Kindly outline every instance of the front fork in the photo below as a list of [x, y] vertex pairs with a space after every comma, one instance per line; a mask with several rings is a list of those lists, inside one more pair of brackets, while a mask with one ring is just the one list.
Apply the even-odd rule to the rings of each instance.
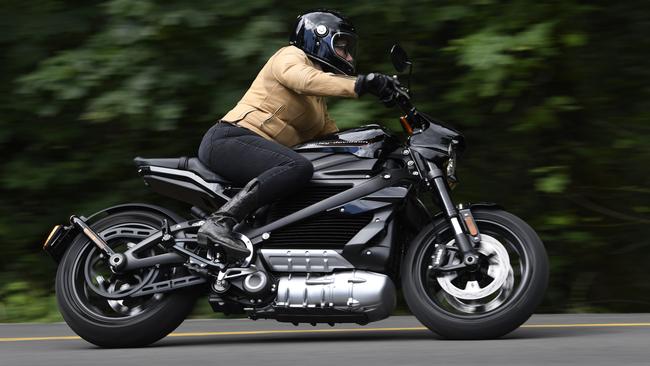
[[440, 202], [441, 207], [447, 219], [451, 224], [453, 228], [455, 240], [462, 255], [464, 265], [469, 266], [475, 266], [478, 262], [479, 258], [474, 245], [480, 243], [480, 234], [474, 220], [469, 208], [464, 208], [461, 204], [457, 208], [452, 202], [447, 184], [443, 172], [433, 163], [427, 161], [428, 171], [427, 178], [434, 186]]

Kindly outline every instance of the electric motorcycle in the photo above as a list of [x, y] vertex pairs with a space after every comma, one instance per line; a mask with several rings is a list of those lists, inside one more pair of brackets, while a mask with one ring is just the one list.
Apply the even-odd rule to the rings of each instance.
[[[82, 338], [101, 347], [127, 347], [148, 345], [168, 335], [187, 317], [197, 298], [206, 293], [213, 311], [294, 323], [352, 323], [365, 324], [387, 318], [395, 308], [399, 288], [410, 310], [427, 328], [446, 339], [481, 339], [499, 337], [512, 331], [528, 319], [542, 299], [548, 280], [547, 254], [539, 237], [526, 222], [493, 203], [454, 204], [450, 189], [457, 184], [456, 165], [465, 145], [463, 135], [413, 107], [408, 89], [394, 77], [390, 82], [391, 96], [382, 102], [399, 107], [405, 114], [399, 119], [408, 137], [403, 141], [375, 123], [347, 130], [292, 147], [314, 164], [314, 174], [307, 188], [257, 210], [234, 229], [252, 254], [239, 262], [227, 265], [223, 251], [197, 244], [197, 231], [209, 213], [217, 209], [240, 189], [192, 157], [149, 159], [135, 158], [135, 164], [146, 185], [157, 192], [188, 204], [189, 211], [185, 216], [159, 206], [131, 203], [111, 207], [87, 217], [71, 216], [69, 224], [55, 226], [43, 247], [57, 261], [56, 296], [64, 320]], [[391, 50], [392, 62], [400, 73], [412, 65], [403, 49], [396, 44]], [[422, 202], [426, 196], [441, 210], [436, 213]]]

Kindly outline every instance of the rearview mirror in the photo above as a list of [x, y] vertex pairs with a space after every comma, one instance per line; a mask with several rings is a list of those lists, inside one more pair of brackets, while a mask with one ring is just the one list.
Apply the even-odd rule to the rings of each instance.
[[394, 44], [391, 49], [390, 52], [392, 62], [395, 68], [398, 72], [402, 72], [406, 70], [411, 65], [411, 61], [410, 61], [406, 52], [399, 44]]

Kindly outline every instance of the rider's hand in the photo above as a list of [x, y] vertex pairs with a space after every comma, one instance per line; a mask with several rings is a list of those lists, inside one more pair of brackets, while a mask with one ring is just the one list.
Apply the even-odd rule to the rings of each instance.
[[372, 73], [365, 75], [358, 75], [355, 85], [355, 92], [360, 96], [366, 93], [372, 94], [378, 97], [383, 102], [386, 104], [392, 101], [395, 87], [391, 77], [380, 73]]

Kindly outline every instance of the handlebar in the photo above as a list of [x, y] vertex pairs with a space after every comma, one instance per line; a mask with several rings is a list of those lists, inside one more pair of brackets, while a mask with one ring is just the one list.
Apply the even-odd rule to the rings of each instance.
[[408, 122], [408, 126], [404, 127], [410, 135], [412, 132], [412, 127], [423, 128], [428, 125], [428, 120], [418, 113], [418, 112], [411, 102], [411, 98], [408, 88], [402, 86], [397, 77], [397, 76], [390, 77], [390, 76], [378, 78], [374, 73], [367, 74], [365, 80], [374, 88], [382, 90], [388, 89], [387, 91], [388, 96], [381, 96], [380, 99], [387, 107], [391, 107], [397, 104], [404, 114], [403, 118]]
[[400, 108], [405, 115], [405, 117], [410, 124], [414, 127], [421, 128], [427, 124], [427, 120], [420, 115], [411, 101], [411, 97], [408, 89], [402, 86], [396, 76], [393, 76], [390, 81], [393, 92], [389, 100], [383, 101], [387, 106], [391, 106], [395, 104]]

